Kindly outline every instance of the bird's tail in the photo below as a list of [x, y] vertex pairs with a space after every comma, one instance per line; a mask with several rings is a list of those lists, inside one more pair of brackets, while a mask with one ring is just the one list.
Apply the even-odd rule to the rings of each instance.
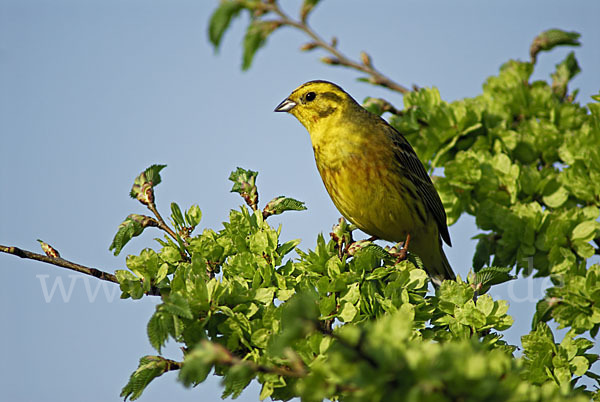
[[433, 258], [434, 261], [431, 267], [424, 266], [428, 273], [435, 288], [438, 288], [441, 284], [443, 280], [455, 280], [456, 277], [450, 265], [442, 247], [441, 240], [438, 248], [439, 254], [438, 258]]

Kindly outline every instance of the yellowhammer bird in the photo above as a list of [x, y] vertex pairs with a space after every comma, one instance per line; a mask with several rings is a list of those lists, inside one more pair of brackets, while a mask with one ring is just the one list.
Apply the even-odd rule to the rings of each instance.
[[310, 134], [317, 166], [326, 188], [335, 205], [343, 216], [367, 234], [393, 242], [403, 241], [409, 237], [408, 250], [420, 256], [433, 283], [437, 286], [445, 279], [456, 279], [442, 248], [442, 239], [451, 246], [444, 207], [428, 174], [408, 141], [382, 118], [367, 111], [339, 86], [326, 81], [311, 81], [300, 86], [275, 108], [275, 112], [289, 112], [303, 124]]

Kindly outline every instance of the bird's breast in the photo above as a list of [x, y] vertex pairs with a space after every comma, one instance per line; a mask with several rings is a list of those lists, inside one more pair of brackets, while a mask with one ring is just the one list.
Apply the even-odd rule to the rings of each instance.
[[317, 166], [325, 186], [333, 202], [342, 215], [365, 232], [383, 239], [394, 241], [400, 241], [419, 224], [415, 220], [415, 213], [411, 209], [412, 203], [406, 198], [412, 194], [402, 187], [412, 184], [405, 181], [394, 166], [388, 166], [389, 160], [378, 155], [371, 154], [368, 147], [359, 147], [353, 152], [342, 152], [338, 150], [334, 152], [324, 152], [318, 147], [314, 147]]

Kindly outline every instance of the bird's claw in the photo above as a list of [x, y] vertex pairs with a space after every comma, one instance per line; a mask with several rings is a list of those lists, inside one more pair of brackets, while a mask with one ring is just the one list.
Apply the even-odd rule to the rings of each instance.
[[392, 256], [396, 258], [396, 263], [398, 263], [406, 259], [407, 258], [408, 248], [410, 241], [410, 234], [407, 234], [407, 235], [406, 239], [404, 243], [402, 243], [402, 247], [399, 251], [395, 251], [397, 247], [394, 247], [389, 251]]

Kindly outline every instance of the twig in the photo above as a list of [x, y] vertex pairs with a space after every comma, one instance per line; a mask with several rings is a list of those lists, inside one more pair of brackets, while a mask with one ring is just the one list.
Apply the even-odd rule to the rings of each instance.
[[293, 369], [283, 366], [267, 366], [259, 364], [249, 360], [244, 360], [235, 355], [225, 347], [217, 343], [211, 342], [214, 347], [224, 354], [224, 358], [219, 359], [217, 363], [229, 366], [241, 365], [245, 365], [255, 372], [270, 373], [282, 376], [289, 377], [300, 378], [306, 376], [306, 371], [304, 367], [298, 367]]
[[[12, 246], [8, 246], [0, 245], [0, 252], [1, 252], [17, 256], [21, 258], [30, 259], [69, 269], [77, 272], [92, 276], [99, 279], [118, 284], [119, 283], [115, 275], [98, 269], [81, 265], [62, 258], [57, 258], [35, 253]], [[160, 294], [157, 288], [153, 286], [146, 294], [155, 296]]]
[[165, 231], [172, 237], [177, 241], [178, 237], [176, 233], [168, 226], [158, 211], [154, 202], [152, 202], [147, 204], [148, 209], [156, 216], [158, 224], [158, 226], [160, 229]]
[[[215, 363], [231, 367], [238, 365], [244, 365], [255, 372], [268, 373], [290, 378], [305, 378], [309, 373], [306, 367], [300, 358], [294, 363], [292, 363], [291, 367], [274, 365], [272, 366], [268, 366], [256, 363], [252, 361], [242, 359], [222, 345], [211, 341], [205, 341], [221, 353], [221, 357]], [[360, 388], [356, 386], [348, 384], [340, 384], [330, 383], [339, 392], [351, 393], [360, 391]], [[325, 383], [329, 383], [326, 379]]]
[[95, 268], [88, 267], [60, 258], [51, 257], [35, 253], [15, 247], [12, 247], [0, 245], [0, 252], [14, 255], [23, 258], [35, 260], [58, 266], [89, 275], [109, 282], [119, 283], [115, 275], [113, 274], [102, 271]]
[[[146, 204], [147, 208], [155, 215], [157, 223], [158, 228], [168, 233], [177, 242], [181, 241], [185, 247], [189, 246], [188, 245], [187, 241], [181, 237], [178, 236], [166, 223], [160, 214], [154, 202], [149, 202], [151, 203]], [[186, 251], [189, 255], [189, 253], [186, 248], [184, 252], [180, 250], [181, 257], [185, 261], [191, 261], [191, 257], [186, 254]]]
[[157, 357], [162, 361], [165, 363], [165, 367], [163, 373], [170, 372], [168, 371], [180, 370], [183, 365], [183, 363], [168, 359], [161, 356], [155, 356]]
[[334, 59], [325, 59], [323, 61], [329, 64], [340, 65], [354, 69], [365, 73], [370, 76], [369, 82], [373, 84], [385, 87], [403, 94], [411, 92], [409, 89], [393, 81], [375, 69], [369, 56], [365, 52], [361, 53], [362, 63], [354, 61], [347, 57], [335, 48], [335, 43], [329, 44], [324, 40], [313, 30], [308, 26], [307, 22], [293, 20], [281, 10], [276, 2], [271, 3], [259, 3], [261, 8], [266, 11], [271, 11], [278, 15], [280, 20], [275, 21], [281, 25], [285, 25], [293, 27], [300, 30], [306, 34], [314, 41], [311, 45], [311, 48], [319, 47], [325, 50], [334, 56]]

